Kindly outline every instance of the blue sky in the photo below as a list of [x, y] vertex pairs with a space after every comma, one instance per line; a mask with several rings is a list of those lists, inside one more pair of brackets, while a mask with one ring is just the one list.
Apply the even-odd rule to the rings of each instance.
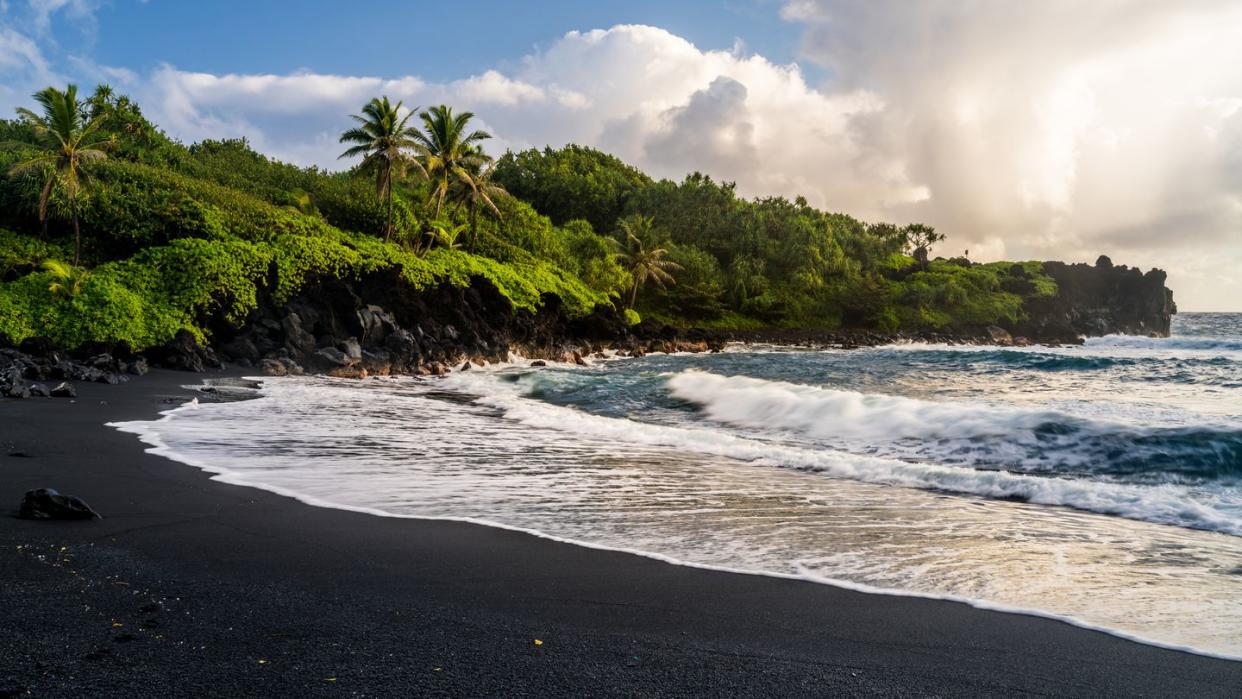
[[1242, 122], [1241, 4], [1234, 0], [1082, 2], [1078, 0], [720, 0], [709, 1], [393, 3], [139, 0], [0, 0], [0, 115], [30, 103], [30, 93], [49, 84], [107, 82], [135, 99], [154, 122], [180, 141], [245, 137], [261, 152], [296, 164], [340, 168], [338, 135], [366, 100], [384, 93], [411, 106], [445, 103], [471, 110], [495, 137], [491, 151], [578, 143], [606, 150], [658, 177], [679, 178], [696, 169], [736, 183], [743, 196], [801, 195], [817, 206], [874, 221], [929, 223], [947, 235], [945, 252], [970, 250], [972, 259], [1059, 259], [1088, 262], [1105, 253], [1119, 264], [1167, 269], [1180, 306], [1192, 310], [1242, 310]]
[[[780, 3], [769, 0], [671, 0], [498, 2], [491, 0], [466, 4], [443, 2], [348, 3], [314, 0], [292, 3], [267, 0], [195, 2], [112, 0], [94, 13], [98, 36], [93, 54], [100, 63], [146, 69], [164, 61], [186, 70], [231, 73], [285, 73], [299, 70], [354, 75], [386, 75], [412, 73], [435, 80], [447, 80], [500, 66], [546, 44], [568, 31], [636, 24], [659, 26], [704, 48], [729, 48], [740, 38], [750, 50], [782, 63], [796, 60], [802, 27], [780, 18]], [[66, 23], [56, 26], [55, 39], [66, 46], [81, 40], [81, 27]], [[460, 16], [466, 7], [475, 20]]]

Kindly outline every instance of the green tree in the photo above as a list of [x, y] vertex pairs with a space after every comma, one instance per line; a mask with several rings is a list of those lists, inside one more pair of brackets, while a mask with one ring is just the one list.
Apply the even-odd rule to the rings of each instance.
[[417, 129], [406, 125], [414, 111], [402, 117], [400, 113], [402, 105], [400, 101], [394, 105], [385, 97], [373, 98], [362, 110], [362, 114], [350, 116], [361, 125], [346, 131], [340, 136], [339, 143], [353, 145], [338, 157], [343, 158], [363, 157], [362, 168], [375, 170], [376, 178], [376, 193], [385, 202], [386, 212], [385, 241], [390, 241], [393, 233], [393, 179], [404, 174], [406, 165], [413, 163], [425, 176], [427, 172], [418, 161], [409, 157], [407, 151], [418, 148]]
[[670, 260], [664, 259], [668, 252], [665, 248], [648, 246], [654, 238], [653, 218], [640, 215], [631, 215], [619, 221], [619, 233], [624, 235], [626, 242], [626, 250], [617, 257], [631, 275], [632, 283], [628, 307], [633, 309], [639, 289], [650, 282], [663, 290], [667, 285], [677, 283], [670, 271], [680, 270], [681, 266]]
[[467, 132], [468, 123], [475, 115], [471, 112], [464, 112], [454, 115], [452, 109], [445, 105], [440, 105], [418, 114], [424, 125], [424, 129], [413, 134], [419, 152], [418, 161], [432, 183], [431, 199], [435, 204], [435, 216], [440, 216], [444, 203], [463, 188], [473, 191], [478, 189], [477, 181], [489, 159], [481, 149], [481, 142], [491, 138], [490, 134], [481, 130]]
[[321, 217], [320, 211], [313, 200], [310, 194], [300, 189], [295, 189], [286, 194], [286, 202], [285, 209], [297, 213], [307, 216], [316, 217]]
[[26, 108], [18, 108], [17, 113], [32, 128], [39, 151], [34, 157], [16, 164], [9, 171], [10, 176], [41, 172], [46, 179], [39, 198], [39, 219], [46, 232], [47, 209], [54, 188], [59, 184], [68, 200], [75, 237], [74, 264], [80, 262], [81, 242], [78, 206], [81, 191], [90, 184], [90, 166], [107, 159], [104, 149], [109, 145], [108, 140], [96, 135], [103, 117], [89, 118], [85, 104], [77, 99], [77, 85], [69, 84], [63, 92], [51, 86], [35, 94], [34, 98], [42, 108], [43, 114], [39, 115]]
[[926, 270], [929, 264], [929, 252], [932, 245], [943, 240], [945, 236], [941, 233], [937, 233], [933, 227], [922, 224], [911, 224], [902, 228], [901, 234], [907, 248], [921, 269]]
[[511, 195], [528, 202], [559, 226], [576, 219], [588, 220], [596, 231], [612, 231], [633, 195], [653, 183], [649, 177], [615, 157], [595, 149], [571, 144], [559, 149], [546, 148], [507, 153], [498, 160], [496, 178]]
[[465, 167], [468, 177], [458, 179], [453, 197], [459, 202], [467, 205], [469, 216], [469, 227], [471, 234], [470, 252], [474, 253], [477, 247], [478, 235], [477, 215], [480, 207], [485, 205], [499, 220], [502, 216], [493, 198], [506, 194], [505, 188], [493, 182], [494, 164], [481, 158], [475, 161], [468, 162]]

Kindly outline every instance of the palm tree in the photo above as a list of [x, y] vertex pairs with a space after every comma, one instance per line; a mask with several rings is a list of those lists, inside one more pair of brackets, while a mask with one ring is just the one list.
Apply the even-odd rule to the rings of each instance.
[[385, 242], [390, 241], [393, 233], [393, 177], [404, 174], [405, 166], [411, 162], [426, 174], [421, 164], [407, 156], [406, 151], [417, 147], [418, 143], [414, 137], [419, 134], [414, 127], [407, 127], [407, 122], [414, 112], [407, 113], [404, 117], [400, 116], [402, 101], [393, 106], [385, 95], [381, 98], [374, 98], [362, 108], [362, 115], [351, 115], [361, 126], [348, 130], [341, 135], [339, 143], [354, 144], [338, 157], [343, 158], [363, 156], [362, 167], [375, 169], [377, 196], [385, 201], [386, 211]]
[[53, 276], [48, 288], [52, 294], [72, 299], [80, 293], [85, 282], [90, 273], [86, 269], [56, 260], [45, 260], [41, 266]]
[[108, 139], [95, 136], [103, 117], [87, 118], [86, 105], [77, 99], [77, 85], [69, 84], [63, 92], [51, 86], [35, 94], [34, 98], [42, 107], [43, 115], [38, 115], [28, 109], [20, 108], [16, 111], [33, 129], [40, 151], [35, 157], [15, 165], [9, 171], [10, 176], [39, 171], [44, 173], [46, 180], [39, 199], [39, 218], [46, 232], [47, 208], [54, 188], [58, 182], [63, 187], [70, 206], [75, 238], [74, 265], [80, 261], [81, 238], [78, 211], [78, 198], [82, 189], [90, 184], [90, 167], [108, 157], [103, 149], [109, 145]]
[[104, 112], [113, 105], [115, 94], [114, 89], [109, 85], [105, 83], [98, 84], [89, 100], [92, 111], [92, 115], [96, 116]]
[[473, 191], [477, 189], [476, 178], [490, 159], [483, 153], [479, 144], [492, 136], [481, 129], [466, 133], [467, 123], [475, 116], [471, 111], [454, 115], [451, 108], [445, 105], [439, 105], [419, 114], [425, 129], [416, 133], [420, 162], [432, 183], [431, 199], [436, 205], [435, 212], [438, 217], [446, 200], [460, 187]]
[[430, 239], [427, 247], [428, 251], [437, 245], [446, 249], [457, 249], [461, 246], [457, 242], [461, 234], [466, 228], [465, 224], [454, 225], [452, 222], [438, 219], [429, 223], [428, 235]]
[[[477, 215], [480, 204], [485, 205], [499, 219], [502, 215], [492, 198], [507, 194], [506, 190], [492, 180], [495, 168], [495, 162], [488, 158], [475, 163], [470, 161], [465, 167], [469, 177], [460, 179], [455, 197], [458, 201], [467, 204], [469, 212], [469, 227], [471, 234], [470, 253], [474, 252], [478, 242]], [[480, 158], [487, 158], [479, 151]]]
[[619, 224], [619, 231], [626, 236], [626, 251], [618, 255], [618, 260], [625, 265], [633, 280], [628, 307], [633, 309], [639, 289], [650, 282], [662, 289], [677, 282], [670, 272], [683, 269], [677, 263], [664, 259], [667, 253], [667, 249], [659, 248], [647, 249], [645, 241], [652, 240], [653, 218], [635, 214], [621, 220]]

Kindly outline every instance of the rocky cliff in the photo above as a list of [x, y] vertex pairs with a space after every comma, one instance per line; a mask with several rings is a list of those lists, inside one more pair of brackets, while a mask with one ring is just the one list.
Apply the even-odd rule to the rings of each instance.
[[1172, 315], [1177, 312], [1172, 293], [1165, 285], [1167, 274], [1156, 268], [1144, 273], [1140, 269], [1113, 265], [1109, 257], [1101, 256], [1094, 265], [1044, 262], [1044, 271], [1058, 283], [1058, 293], [1052, 298], [1029, 300], [1025, 307], [1026, 319], [1007, 328], [1016, 336], [1024, 336], [1038, 342], [1069, 342], [1076, 338], [1114, 334], [1169, 336]]
[[462, 366], [509, 360], [512, 352], [528, 358], [585, 363], [587, 357], [610, 348], [637, 355], [647, 351], [706, 350], [719, 347], [721, 343], [709, 341], [705, 334], [692, 331], [659, 338], [629, 329], [613, 309], [600, 309], [586, 318], [569, 318], [557, 297], [546, 296], [538, 312], [515, 311], [491, 284], [479, 278], [466, 288], [446, 284], [428, 291], [411, 291], [395, 273], [379, 273], [354, 282], [333, 280], [314, 286], [282, 306], [266, 305], [250, 319], [241, 333], [217, 332], [219, 353], [226, 362], [257, 366], [269, 374], [319, 373], [347, 377], [394, 374], [440, 374]]

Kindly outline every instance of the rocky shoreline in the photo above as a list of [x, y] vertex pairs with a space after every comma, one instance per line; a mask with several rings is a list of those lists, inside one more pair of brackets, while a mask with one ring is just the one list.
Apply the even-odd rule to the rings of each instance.
[[607, 353], [637, 357], [652, 353], [721, 351], [729, 342], [846, 349], [910, 342], [1011, 346], [1080, 344], [1086, 336], [1120, 333], [1167, 336], [1175, 308], [1162, 271], [1116, 267], [1104, 256], [1094, 266], [1045, 263], [1048, 273], [1058, 281], [1058, 294], [1026, 309], [1026, 317], [1008, 327], [991, 326], [911, 333], [888, 333], [867, 329], [828, 330], [776, 328], [742, 331], [688, 329], [648, 322], [628, 327], [617, 310], [600, 308], [585, 318], [570, 318], [557, 297], [546, 294], [539, 312], [515, 311], [497, 289], [479, 278], [466, 288], [445, 284], [430, 290], [412, 292], [395, 273], [380, 273], [349, 282], [333, 280], [311, 287], [284, 303], [265, 301], [240, 329], [218, 322], [212, 330], [216, 345], [204, 348], [184, 329], [167, 344], [138, 352], [124, 343], [91, 343], [67, 352], [40, 338], [28, 338], [15, 347], [0, 340], [0, 398], [73, 397], [73, 382], [117, 384], [144, 373], [152, 366], [197, 372], [230, 365], [273, 376], [315, 374], [351, 378], [386, 375], [434, 376], [473, 366], [511, 361], [515, 355], [532, 360], [584, 364]]

